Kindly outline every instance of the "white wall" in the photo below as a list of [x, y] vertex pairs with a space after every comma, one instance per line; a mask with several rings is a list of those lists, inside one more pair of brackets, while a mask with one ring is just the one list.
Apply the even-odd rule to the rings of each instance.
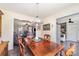
[[9, 45], [8, 49], [10, 50], [13, 49], [13, 39], [14, 25], [14, 18], [21, 20], [35, 21], [38, 21], [34, 19], [36, 18], [25, 15], [13, 12], [3, 9], [1, 9], [0, 10], [3, 10], [1, 11], [5, 14], [2, 16], [2, 35], [0, 39], [1, 39], [5, 41], [9, 41]]
[[[79, 5], [74, 5], [73, 3], [73, 5], [66, 8], [65, 6], [64, 9], [58, 11], [57, 13], [53, 14], [51, 15], [53, 16], [49, 16], [43, 19], [44, 23], [48, 23], [53, 24], [53, 28], [51, 27], [52, 30], [47, 33], [51, 33], [49, 34], [53, 37], [50, 39], [54, 39], [52, 40], [56, 42], [56, 19], [61, 18], [61, 17], [73, 14], [79, 12]], [[45, 31], [44, 31], [43, 35], [47, 32]]]
[[42, 24], [50, 24], [50, 28], [51, 26], [50, 31], [43, 31], [43, 37], [44, 35], [45, 34], [50, 34], [51, 38], [51, 40], [52, 38], [54, 42], [55, 41], [56, 31], [56, 21], [54, 17], [53, 18], [51, 17], [47, 17], [49, 18], [45, 18], [43, 21], [44, 23]]
[[12, 33], [13, 29], [13, 19], [10, 15], [9, 12], [6, 11], [1, 9], [4, 14], [2, 17], [2, 34], [1, 39], [5, 41], [9, 41], [9, 49], [8, 47], [9, 51], [11, 49], [13, 49], [13, 31]]

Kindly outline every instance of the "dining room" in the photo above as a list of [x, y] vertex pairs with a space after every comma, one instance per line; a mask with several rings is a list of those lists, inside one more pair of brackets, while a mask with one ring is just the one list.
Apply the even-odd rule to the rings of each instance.
[[[0, 3], [0, 11], [1, 9], [0, 14], [0, 43], [1, 41], [0, 48], [1, 46], [0, 51], [0, 56], [78, 56], [79, 54], [78, 50], [79, 48], [77, 48], [79, 43], [78, 41], [78, 37], [79, 33], [78, 34], [79, 27], [78, 29], [79, 20], [78, 22], [79, 16], [79, 5], [78, 3], [72, 4], [74, 3], [11, 3], [13, 4], [7, 3]], [[76, 44], [76, 48], [73, 47], [75, 47], [75, 46]], [[76, 51], [74, 50], [76, 49]], [[75, 51], [75, 54], [74, 52]]]

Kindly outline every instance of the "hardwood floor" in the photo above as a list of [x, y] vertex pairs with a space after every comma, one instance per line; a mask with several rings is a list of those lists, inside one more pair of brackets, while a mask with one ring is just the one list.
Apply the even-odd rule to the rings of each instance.
[[[15, 46], [13, 50], [8, 51], [8, 56], [19, 56], [19, 51], [18, 53], [19, 49], [18, 46]], [[30, 48], [26, 47], [26, 52], [25, 56], [32, 56], [33, 55], [29, 49]]]

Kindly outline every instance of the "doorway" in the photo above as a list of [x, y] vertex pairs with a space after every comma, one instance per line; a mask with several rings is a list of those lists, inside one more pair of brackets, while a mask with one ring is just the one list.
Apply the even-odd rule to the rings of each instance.
[[20, 35], [24, 38], [25, 36], [26, 38], [28, 33], [34, 35], [36, 35], [36, 30], [35, 25], [34, 27], [30, 21], [22, 20], [14, 19], [14, 47], [17, 46], [18, 46], [18, 42], [17, 38], [18, 40], [17, 36]]

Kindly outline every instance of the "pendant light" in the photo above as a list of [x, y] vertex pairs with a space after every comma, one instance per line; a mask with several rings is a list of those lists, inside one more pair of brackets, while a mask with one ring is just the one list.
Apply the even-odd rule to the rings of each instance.
[[40, 23], [41, 22], [39, 18], [39, 3], [36, 3], [36, 15], [35, 13], [36, 17], [35, 15], [36, 21], [38, 23]]
[[39, 18], [39, 3], [36, 3], [36, 16], [34, 17]]

